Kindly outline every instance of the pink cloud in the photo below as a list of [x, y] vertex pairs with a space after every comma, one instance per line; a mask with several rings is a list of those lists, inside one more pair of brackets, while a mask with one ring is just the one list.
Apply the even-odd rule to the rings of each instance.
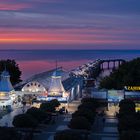
[[0, 10], [3, 11], [8, 11], [6, 10], [11, 11], [15, 11], [29, 8], [31, 7], [31, 5], [22, 3], [20, 4], [21, 3], [17, 4], [15, 4], [9, 3], [11, 4], [7, 3], [0, 3]]
[[[0, 36], [0, 44], [39, 44], [37, 45], [44, 44], [57, 44], [70, 44], [68, 45], [75, 44], [84, 44], [103, 45], [109, 45], [107, 44], [114, 45], [118, 45], [123, 44], [121, 45], [128, 44], [136, 45], [140, 44], [140, 41], [138, 37], [137, 37], [139, 33], [134, 30], [116, 30], [112, 29], [107, 32], [106, 30], [102, 29], [91, 30], [87, 29], [75, 29], [77, 30], [71, 29], [64, 30], [60, 29], [55, 30], [49, 29], [18, 29], [14, 28], [10, 29], [5, 28], [1, 29]], [[132, 36], [133, 33], [133, 38]]]

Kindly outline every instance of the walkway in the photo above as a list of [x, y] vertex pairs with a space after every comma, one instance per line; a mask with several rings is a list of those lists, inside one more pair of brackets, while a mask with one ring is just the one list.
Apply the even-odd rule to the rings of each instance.
[[32, 140], [55, 140], [53, 139], [56, 132], [56, 131], [68, 129], [67, 125], [69, 122], [71, 118], [71, 114], [76, 111], [78, 106], [79, 106], [80, 102], [80, 100], [76, 100], [78, 101], [72, 101], [74, 102], [70, 103], [68, 108], [67, 108], [70, 114], [64, 115], [59, 116], [57, 120], [56, 119], [56, 124], [50, 125], [48, 125], [44, 128], [42, 128], [42, 132], [43, 133], [39, 134], [34, 135], [34, 139]]
[[[14, 116], [19, 115], [17, 114], [22, 114], [23, 112], [22, 113], [22, 108], [20, 107], [21, 108], [17, 108], [13, 111], [3, 116], [0, 120], [0, 126], [4, 126], [13, 127], [12, 123]], [[28, 108], [30, 107], [26, 107], [25, 112]]]
[[106, 115], [105, 119], [105, 123], [103, 122], [103, 118], [99, 116], [97, 116], [97, 117], [94, 124], [92, 131], [92, 135], [91, 133], [89, 140], [94, 140], [92, 139], [97, 140], [118, 140], [118, 136], [117, 123], [118, 123], [116, 118], [114, 117], [107, 117]]
[[65, 115], [67, 116], [63, 115], [61, 116], [59, 116], [57, 121], [56, 124], [51, 125], [47, 125], [46, 128], [42, 128], [42, 132], [43, 133], [34, 135], [34, 139], [32, 140], [53, 140], [54, 136], [54, 135], [56, 132], [56, 131], [68, 129], [67, 125], [71, 118], [71, 115]]

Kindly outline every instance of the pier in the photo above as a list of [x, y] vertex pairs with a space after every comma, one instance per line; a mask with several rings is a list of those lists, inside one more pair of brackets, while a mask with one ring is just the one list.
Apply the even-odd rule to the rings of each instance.
[[106, 59], [108, 60], [102, 59], [98, 59], [92, 62], [90, 62], [81, 66], [80, 66], [77, 68], [71, 71], [71, 75], [76, 76], [81, 76], [87, 79], [88, 78], [94, 78], [98, 77], [101, 72], [107, 69], [109, 70], [110, 69], [114, 70], [115, 69], [119, 68], [122, 64], [126, 62], [124, 59]]
[[100, 66], [101, 70], [110, 69], [115, 69], [121, 66], [121, 64], [125, 63], [126, 61], [122, 59], [112, 59], [108, 60], [101, 60], [100, 62]]

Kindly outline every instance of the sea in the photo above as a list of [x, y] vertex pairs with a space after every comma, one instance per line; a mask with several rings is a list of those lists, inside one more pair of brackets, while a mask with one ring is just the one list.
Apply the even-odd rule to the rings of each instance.
[[119, 58], [124, 59], [127, 61], [131, 60], [135, 58], [140, 57], [140, 50], [0, 50], [0, 59], [14, 59], [19, 65], [19, 67], [22, 72], [22, 79], [24, 80], [36, 74], [50, 70], [56, 68], [56, 62], [57, 60], [57, 65], [63, 67], [63, 69], [69, 71], [81, 65], [95, 60], [96, 59], [117, 59]]

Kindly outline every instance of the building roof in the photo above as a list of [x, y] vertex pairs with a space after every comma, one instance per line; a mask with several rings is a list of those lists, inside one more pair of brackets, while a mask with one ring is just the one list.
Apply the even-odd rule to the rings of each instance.
[[[48, 71], [38, 74], [34, 75], [26, 80], [16, 85], [15, 88], [16, 90], [20, 90], [24, 87], [23, 86], [30, 82], [35, 81], [36, 81], [43, 85], [46, 89], [46, 90], [49, 89], [51, 80], [53, 73], [54, 75], [56, 70], [57, 69], [53, 69], [53, 70]], [[55, 74], [58, 75], [61, 74], [62, 81], [67, 80], [65, 79], [69, 78], [69, 72], [68, 72], [64, 70], [60, 67], [61, 68], [57, 68], [58, 70], [59, 71]]]
[[62, 70], [61, 69], [57, 69], [53, 72], [52, 76], [55, 77], [61, 77], [62, 75]]

